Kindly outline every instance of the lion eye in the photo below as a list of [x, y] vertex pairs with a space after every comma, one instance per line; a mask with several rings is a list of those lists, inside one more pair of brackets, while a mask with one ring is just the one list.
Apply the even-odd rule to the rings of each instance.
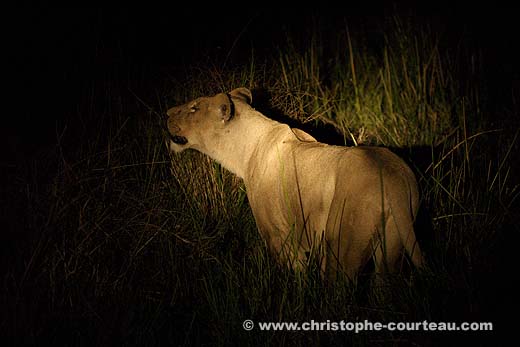
[[191, 113], [195, 113], [199, 109], [196, 104], [194, 104], [190, 106], [189, 112]]

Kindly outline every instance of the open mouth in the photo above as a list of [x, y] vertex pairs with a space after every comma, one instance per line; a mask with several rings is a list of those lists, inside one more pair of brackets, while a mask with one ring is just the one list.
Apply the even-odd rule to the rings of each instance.
[[183, 136], [179, 136], [175, 135], [175, 136], [170, 135], [171, 140], [176, 144], [183, 145], [187, 144], [188, 142], [188, 140]]

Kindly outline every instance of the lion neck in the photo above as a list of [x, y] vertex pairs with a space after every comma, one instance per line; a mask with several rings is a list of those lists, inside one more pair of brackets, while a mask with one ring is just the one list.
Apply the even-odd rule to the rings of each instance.
[[287, 126], [270, 119], [253, 110], [249, 112], [241, 114], [230, 122], [221, 136], [207, 144], [200, 150], [218, 162], [225, 168], [244, 180], [251, 159], [257, 148], [262, 145], [262, 139], [269, 135], [272, 135], [276, 129], [288, 128]]

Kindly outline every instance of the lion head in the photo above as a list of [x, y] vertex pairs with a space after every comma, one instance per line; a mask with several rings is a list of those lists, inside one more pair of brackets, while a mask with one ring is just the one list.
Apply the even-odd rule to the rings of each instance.
[[168, 117], [167, 126], [171, 141], [170, 148], [176, 152], [180, 152], [188, 148], [200, 149], [208, 147], [207, 140], [219, 136], [226, 132], [226, 128], [236, 115], [235, 104], [235, 100], [242, 100], [250, 105], [252, 99], [250, 90], [244, 88], [238, 88], [228, 93], [220, 93], [211, 97], [201, 97], [179, 106], [170, 108], [167, 112]]

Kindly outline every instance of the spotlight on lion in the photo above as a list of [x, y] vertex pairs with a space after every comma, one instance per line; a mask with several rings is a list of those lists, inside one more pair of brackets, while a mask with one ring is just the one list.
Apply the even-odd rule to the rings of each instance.
[[260, 233], [279, 262], [297, 271], [306, 271], [309, 255], [313, 252], [320, 266], [322, 278], [333, 281], [341, 272], [354, 282], [362, 267], [373, 257], [377, 272], [397, 270], [401, 249], [405, 250], [415, 266], [422, 266], [423, 258], [413, 230], [413, 225], [418, 209], [419, 198], [417, 182], [411, 169], [396, 155], [382, 147], [349, 147], [331, 146], [318, 142], [306, 132], [272, 120], [252, 108], [252, 95], [250, 90], [242, 87], [210, 97], [202, 97], [168, 110], [167, 128], [171, 137], [170, 148], [177, 153], [190, 148], [196, 149], [214, 159], [244, 180], [249, 202]]

